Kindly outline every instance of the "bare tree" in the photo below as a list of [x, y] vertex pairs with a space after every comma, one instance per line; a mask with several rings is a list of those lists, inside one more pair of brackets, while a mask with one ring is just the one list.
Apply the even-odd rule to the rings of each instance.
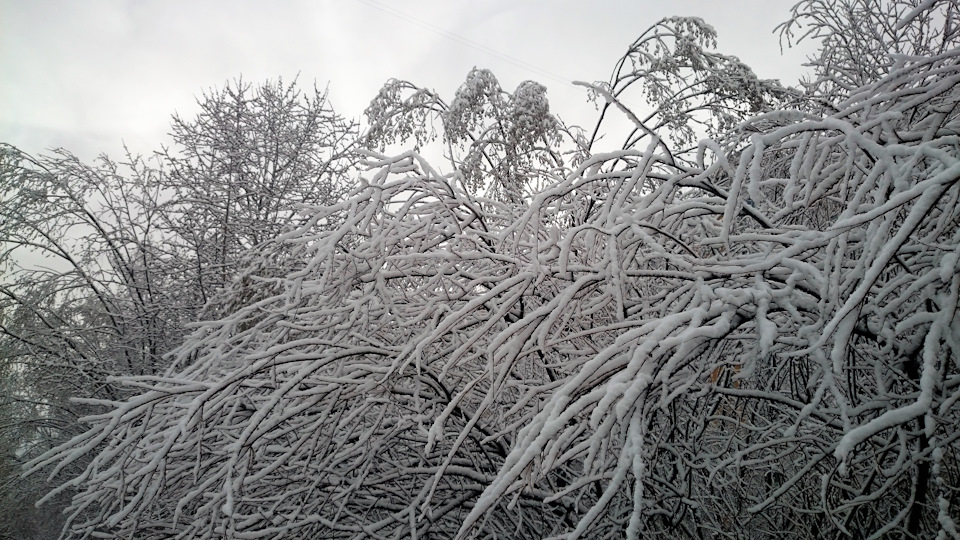
[[960, 35], [960, 6], [953, 0], [926, 2], [911, 0], [806, 0], [795, 4], [789, 20], [778, 27], [782, 41], [791, 44], [806, 40], [817, 40], [820, 44], [820, 53], [809, 63], [814, 69], [811, 77], [804, 84], [806, 92], [821, 106], [828, 107], [851, 92], [877, 81], [886, 76], [909, 58], [940, 55], [954, 48]]
[[[645, 144], [655, 134], [661, 142], [661, 150], [669, 153], [673, 158], [693, 162], [698, 140], [706, 135], [715, 138], [724, 136], [747, 118], [765, 112], [779, 109], [797, 99], [800, 95], [794, 90], [782, 87], [777, 81], [759, 79], [750, 68], [735, 57], [715, 52], [717, 32], [701, 19], [693, 17], [671, 17], [657, 22], [640, 35], [617, 63], [609, 80], [592, 84], [577, 83], [588, 88], [593, 98], [603, 103], [599, 117], [588, 140], [583, 143], [587, 150], [592, 150], [612, 111], [624, 112], [629, 118], [629, 131], [623, 139], [622, 148], [630, 148]], [[644, 107], [626, 106], [642, 101]]]
[[304, 94], [294, 83], [286, 84], [279, 80], [255, 86], [239, 80], [204, 95], [198, 101], [201, 111], [195, 118], [186, 120], [174, 115], [172, 133], [175, 146], [165, 152], [165, 163], [169, 171], [164, 185], [173, 193], [165, 209], [169, 228], [177, 233], [180, 248], [190, 254], [195, 266], [191, 271], [204, 299], [230, 281], [235, 276], [236, 264], [244, 252], [298, 222], [298, 204], [322, 204], [335, 201], [349, 188], [352, 162], [350, 156], [357, 139], [357, 126], [333, 111], [324, 92], [316, 89]]
[[[170, 285], [176, 279], [167, 270], [169, 256], [158, 228], [159, 172], [134, 158], [121, 165], [104, 158], [91, 167], [65, 152], [37, 159], [3, 145], [0, 167], [0, 242], [3, 248], [0, 258], [4, 276], [0, 284], [0, 369], [8, 386], [3, 397], [3, 411], [10, 413], [0, 428], [0, 435], [9, 439], [8, 456], [13, 467], [83, 431], [78, 419], [95, 409], [69, 401], [73, 397], [116, 400], [131, 394], [109, 380], [113, 376], [158, 374], [167, 366], [162, 356], [182, 340], [184, 321], [196, 318], [187, 294]], [[40, 513], [25, 510], [50, 486], [38, 481], [19, 481], [11, 476], [0, 491], [10, 504], [2, 507], [7, 516], [20, 520], [15, 536], [49, 537], [48, 525], [62, 523], [56, 514], [40, 523]], [[26, 525], [42, 527], [30, 534]]]
[[[78, 419], [101, 409], [100, 401], [114, 402], [133, 393], [116, 383], [115, 376], [159, 376], [170, 366], [166, 355], [182, 342], [186, 323], [199, 319], [202, 307], [234, 276], [234, 266], [244, 250], [297, 223], [297, 205], [335, 201], [347, 180], [343, 157], [355, 139], [354, 127], [329, 110], [321, 93], [306, 99], [292, 86], [266, 84], [255, 91], [240, 83], [205, 101], [203, 111], [193, 123], [174, 118], [174, 147], [151, 164], [128, 154], [126, 163], [117, 163], [104, 156], [91, 166], [64, 151], [36, 159], [6, 144], [0, 150], [0, 262], [5, 272], [0, 284], [0, 369], [11, 372], [17, 389], [6, 396], [15, 415], [0, 430], [22, 440], [10, 463], [24, 462], [84, 430]], [[49, 486], [27, 488], [23, 482], [4, 485], [0, 495], [29, 504]]]
[[[2, 338], [7, 346], [6, 358], [40, 369], [34, 374], [50, 379], [50, 385], [37, 380], [37, 387], [49, 389], [49, 399], [61, 401], [65, 385], [101, 384], [108, 374], [155, 374], [165, 369], [161, 356], [183, 337], [176, 332], [193, 313], [181, 313], [183, 294], [170, 291], [169, 282], [175, 278], [164, 271], [170, 255], [165, 249], [158, 209], [161, 188], [159, 171], [132, 157], [123, 166], [104, 157], [93, 167], [64, 152], [38, 159], [5, 145], [0, 180], [5, 200], [2, 210], [2, 263], [7, 273], [0, 289], [3, 314]], [[120, 397], [109, 391], [104, 397]]]
[[565, 167], [559, 146], [567, 128], [550, 112], [545, 87], [533, 81], [524, 81], [512, 94], [503, 90], [490, 70], [473, 68], [448, 105], [435, 93], [406, 81], [392, 80], [387, 82], [365, 112], [371, 125], [366, 135], [367, 144], [382, 151], [385, 145], [413, 139], [418, 149], [440, 135], [445, 146], [445, 155], [458, 173], [468, 193], [497, 200], [520, 204], [544, 185], [562, 177]]

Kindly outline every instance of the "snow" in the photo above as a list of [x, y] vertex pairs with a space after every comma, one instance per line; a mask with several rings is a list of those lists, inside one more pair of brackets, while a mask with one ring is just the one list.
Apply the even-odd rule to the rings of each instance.
[[[865, 521], [875, 534], [904, 532], [906, 486], [915, 483], [918, 451], [931, 456], [930, 502], [936, 497], [938, 535], [957, 535], [949, 494], [955, 474], [941, 463], [956, 452], [958, 335], [960, 162], [956, 153], [955, 114], [928, 127], [931, 102], [957, 103], [954, 53], [903, 59], [892, 72], [842, 91], [823, 81], [821, 99], [747, 115], [747, 99], [788, 100], [775, 85], [760, 81], [734, 59], [711, 53], [712, 29], [694, 18], [676, 18], [656, 26], [630, 49], [610, 83], [589, 86], [612, 113], [621, 111], [631, 123], [624, 148], [601, 152], [581, 147], [575, 165], [542, 153], [554, 129], [543, 87], [529, 82], [506, 94], [489, 71], [474, 70], [449, 107], [422, 89], [395, 80], [370, 108], [385, 123], [379, 127], [416, 137], [417, 114], [440, 114], [449, 141], [465, 143], [453, 160], [475, 169], [442, 176], [413, 150], [392, 157], [366, 149], [364, 178], [342, 202], [300, 209], [310, 222], [261, 247], [249, 270], [258, 297], [238, 281], [224, 296], [241, 300], [195, 328], [174, 355], [178, 372], [120, 379], [142, 393], [87, 419], [89, 431], [31, 462], [32, 470], [69, 465], [90, 452], [96, 454], [72, 486], [80, 490], [74, 505], [129, 536], [143, 520], [163, 520], [169, 506], [182, 536], [302, 535], [571, 537], [626, 533], [630, 539], [677, 534], [654, 516], [668, 516], [689, 529], [792, 526], [803, 536], [809, 512], [829, 512], [823, 526], [836, 535]], [[694, 144], [691, 127], [734, 110], [721, 139]], [[658, 100], [682, 72], [691, 86], [672, 108]], [[626, 89], [636, 82], [655, 111], [641, 119]], [[703, 87], [724, 90], [717, 102], [701, 101]], [[691, 131], [659, 136], [678, 121]], [[531, 169], [540, 185], [516, 183]]]

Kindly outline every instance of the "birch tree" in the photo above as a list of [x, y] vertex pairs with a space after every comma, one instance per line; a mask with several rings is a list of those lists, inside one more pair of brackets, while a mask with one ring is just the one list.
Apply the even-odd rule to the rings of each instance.
[[778, 81], [760, 79], [751, 68], [735, 57], [717, 52], [717, 34], [713, 27], [697, 17], [671, 17], [659, 21], [643, 32], [616, 64], [609, 80], [592, 84], [576, 83], [589, 89], [592, 99], [603, 104], [591, 134], [582, 143], [588, 151], [593, 148], [600, 133], [610, 133], [605, 129], [611, 116], [626, 114], [629, 130], [623, 137], [622, 149], [646, 145], [653, 135], [661, 140], [661, 149], [676, 159], [694, 161], [698, 141], [705, 136], [719, 138], [735, 128], [748, 117], [781, 108], [799, 98], [798, 91], [782, 87]]
[[458, 172], [467, 192], [519, 204], [563, 172], [565, 160], [560, 152], [560, 143], [569, 131], [550, 111], [546, 87], [534, 81], [523, 81], [512, 94], [502, 89], [497, 79], [490, 70], [474, 67], [469, 73], [449, 105], [434, 92], [405, 81], [391, 80], [386, 83], [365, 112], [371, 127], [365, 137], [368, 146], [382, 150], [387, 145], [412, 140], [417, 150], [439, 137], [444, 145], [444, 154]]

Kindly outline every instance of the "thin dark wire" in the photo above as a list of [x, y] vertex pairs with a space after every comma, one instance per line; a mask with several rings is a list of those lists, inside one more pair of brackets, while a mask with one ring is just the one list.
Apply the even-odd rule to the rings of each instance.
[[521, 68], [534, 72], [539, 75], [567, 85], [573, 86], [571, 81], [562, 77], [516, 58], [498, 51], [436, 26], [406, 13], [381, 4], [374, 0], [356, 0], [359, 2], [389, 14], [406, 20], [462, 45], [480, 51]]

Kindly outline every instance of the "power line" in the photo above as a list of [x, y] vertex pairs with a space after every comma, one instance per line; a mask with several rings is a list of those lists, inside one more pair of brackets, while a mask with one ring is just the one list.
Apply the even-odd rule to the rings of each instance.
[[417, 25], [464, 46], [480, 51], [517, 67], [531, 71], [543, 77], [551, 79], [562, 84], [573, 86], [570, 80], [512, 56], [508, 55], [459, 35], [441, 28], [407, 13], [384, 5], [374, 0], [355, 0], [361, 3]]

